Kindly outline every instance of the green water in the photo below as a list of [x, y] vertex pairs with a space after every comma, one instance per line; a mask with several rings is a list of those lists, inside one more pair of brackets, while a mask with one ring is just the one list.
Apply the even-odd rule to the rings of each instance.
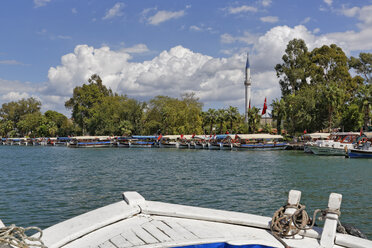
[[44, 228], [64, 220], [108, 204], [121, 200], [121, 191], [136, 191], [143, 195], [146, 199], [174, 203], [244, 212], [270, 216], [285, 203], [289, 189], [296, 189], [302, 191], [302, 202], [311, 214], [317, 208], [326, 208], [330, 192], [336, 192], [343, 195], [341, 222], [352, 223], [372, 238], [372, 159], [346, 159], [342, 157], [322, 157], [308, 154], [298, 151], [220, 151], [198, 150], [122, 148], [102, 149], [75, 149], [63, 147], [34, 147], [0, 146], [0, 218], [6, 224], [14, 223], [21, 226], [35, 225]]

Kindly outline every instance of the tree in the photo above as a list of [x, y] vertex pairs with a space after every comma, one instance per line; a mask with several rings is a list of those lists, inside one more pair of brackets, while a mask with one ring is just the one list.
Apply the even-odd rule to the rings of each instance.
[[307, 84], [307, 80], [309, 77], [309, 73], [308, 71], [310, 62], [308, 49], [303, 39], [292, 39], [288, 44], [284, 54], [282, 58], [283, 62], [282, 64], [276, 64], [275, 68], [278, 78], [280, 78], [279, 82], [283, 96], [290, 94], [295, 94], [302, 86]]
[[239, 119], [239, 115], [238, 108], [236, 107], [229, 106], [227, 110], [226, 111], [226, 120], [230, 122], [230, 132], [233, 133], [234, 133], [233, 124]]
[[254, 133], [258, 130], [261, 118], [260, 111], [260, 109], [255, 107], [254, 107], [248, 110], [249, 121], [248, 122], [248, 132], [250, 133]]
[[360, 53], [359, 58], [351, 57], [349, 63], [350, 68], [355, 69], [356, 73], [363, 77], [365, 84], [360, 86], [358, 91], [357, 96], [360, 108], [363, 114], [363, 126], [365, 130], [370, 122], [372, 114], [371, 112], [372, 96], [371, 86], [372, 84], [372, 53]]
[[209, 130], [209, 134], [212, 134], [213, 132], [213, 126], [216, 121], [217, 115], [216, 110], [214, 109], [209, 108], [205, 115], [206, 121], [210, 126]]
[[104, 97], [113, 96], [111, 89], [107, 89], [102, 83], [101, 78], [97, 74], [93, 74], [89, 80], [88, 79], [88, 84], [84, 84], [81, 86], [75, 87], [73, 91], [73, 96], [69, 100], [65, 102], [65, 107], [72, 110], [72, 116], [74, 120], [79, 126], [82, 129], [83, 133], [86, 131], [87, 125], [89, 121], [93, 114], [94, 105], [100, 104], [104, 101]]
[[226, 111], [223, 109], [218, 109], [216, 113], [216, 122], [220, 123], [219, 124], [219, 131], [218, 131], [221, 135], [223, 132], [223, 125], [226, 119]]
[[27, 99], [22, 99], [16, 102], [14, 101], [7, 103], [2, 104], [2, 108], [0, 110], [0, 118], [4, 121], [12, 121], [7, 124], [12, 123], [13, 125], [12, 130], [17, 128], [17, 124], [21, 119], [24, 115], [36, 113], [40, 113], [41, 103], [41, 102], [32, 97]]
[[272, 109], [272, 116], [273, 120], [276, 120], [278, 133], [280, 134], [281, 132], [281, 124], [282, 120], [284, 120], [286, 116], [286, 114], [285, 109], [286, 111], [285, 105], [285, 101], [282, 99], [275, 99], [272, 103], [271, 105]]

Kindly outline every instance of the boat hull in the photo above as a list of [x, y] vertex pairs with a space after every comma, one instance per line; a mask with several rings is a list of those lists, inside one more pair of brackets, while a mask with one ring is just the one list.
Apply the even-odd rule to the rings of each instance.
[[284, 150], [287, 148], [288, 144], [286, 143], [282, 143], [278, 144], [237, 144], [235, 147], [239, 150]]
[[340, 148], [325, 147], [315, 146], [311, 146], [310, 148], [312, 152], [316, 155], [333, 156], [345, 156], [346, 153], [344, 149]]
[[372, 158], [372, 150], [361, 150], [355, 149], [351, 149], [347, 151], [346, 157], [353, 158]]

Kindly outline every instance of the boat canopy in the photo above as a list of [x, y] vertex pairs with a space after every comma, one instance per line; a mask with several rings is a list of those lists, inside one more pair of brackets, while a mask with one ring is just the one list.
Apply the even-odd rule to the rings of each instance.
[[311, 133], [309, 134], [304, 134], [304, 137], [310, 137], [312, 139], [324, 139], [329, 137], [330, 135], [330, 133]]
[[366, 132], [364, 133], [363, 133], [368, 139], [372, 139], [372, 132]]
[[111, 137], [109, 136], [75, 136], [77, 137], [72, 137], [72, 139], [81, 140], [90, 140], [88, 139], [95, 140], [104, 140], [111, 139]]
[[68, 141], [72, 139], [69, 137], [57, 137], [57, 140], [62, 141]]
[[241, 139], [283, 139], [283, 136], [279, 135], [263, 134], [237, 134], [237, 136]]
[[155, 139], [159, 136], [132, 136], [132, 139]]

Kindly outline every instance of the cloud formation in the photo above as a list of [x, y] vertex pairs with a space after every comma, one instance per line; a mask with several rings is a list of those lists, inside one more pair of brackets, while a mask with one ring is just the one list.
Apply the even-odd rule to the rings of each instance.
[[270, 23], [275, 23], [279, 21], [278, 17], [276, 16], [267, 16], [266, 17], [262, 17], [259, 19], [263, 22]]
[[251, 6], [245, 5], [237, 7], [229, 7], [226, 9], [229, 14], [235, 14], [247, 12], [256, 12], [259, 10], [256, 8]]
[[33, 1], [34, 3], [34, 7], [36, 8], [44, 6], [52, 0], [35, 0]]
[[172, 19], [177, 19], [185, 15], [185, 11], [183, 10], [174, 12], [161, 10], [162, 11], [159, 11], [154, 15], [147, 18], [147, 22], [152, 25], [159, 25], [159, 24]]
[[122, 16], [123, 15], [123, 11], [122, 10], [124, 7], [125, 6], [124, 3], [117, 2], [112, 8], [108, 10], [107, 11], [105, 15], [102, 19], [104, 20], [111, 19], [118, 16]]

